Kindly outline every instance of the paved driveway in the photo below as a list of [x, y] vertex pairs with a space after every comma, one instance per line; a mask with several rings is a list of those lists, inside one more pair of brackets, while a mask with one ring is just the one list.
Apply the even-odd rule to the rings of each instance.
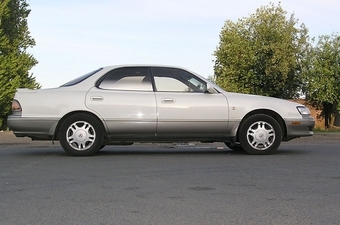
[[209, 145], [193, 143], [189, 145], [163, 144], [139, 144], [123, 147], [107, 146], [98, 155], [91, 157], [72, 157], [65, 154], [58, 143], [54, 145], [49, 142], [33, 142], [24, 138], [14, 138], [10, 132], [1, 132], [0, 140], [0, 224], [156, 224], [304, 224], [338, 224], [340, 220], [339, 212], [340, 204], [340, 135], [316, 135], [312, 137], [299, 139], [283, 144], [275, 155], [265, 156], [254, 156], [232, 152], [219, 143]]

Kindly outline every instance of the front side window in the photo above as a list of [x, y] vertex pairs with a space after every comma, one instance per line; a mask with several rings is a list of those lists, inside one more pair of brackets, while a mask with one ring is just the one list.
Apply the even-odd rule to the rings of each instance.
[[132, 68], [121, 68], [113, 70], [107, 73], [97, 86], [102, 89], [118, 90], [141, 91], [153, 91], [150, 74], [148, 68], [142, 68], [134, 67]]
[[186, 71], [180, 69], [170, 68], [153, 68], [152, 71], [154, 77], [156, 90], [162, 92], [195, 92], [202, 93], [206, 92], [206, 83], [202, 81], [198, 78], [192, 74]]

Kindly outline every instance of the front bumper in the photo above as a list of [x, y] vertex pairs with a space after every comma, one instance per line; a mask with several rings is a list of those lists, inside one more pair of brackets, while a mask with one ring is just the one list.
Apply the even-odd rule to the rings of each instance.
[[313, 131], [315, 125], [315, 121], [313, 117], [304, 117], [306, 118], [292, 119], [286, 119], [285, 121], [287, 130], [286, 137], [282, 140], [287, 141], [295, 138], [302, 137], [311, 136], [314, 134]]

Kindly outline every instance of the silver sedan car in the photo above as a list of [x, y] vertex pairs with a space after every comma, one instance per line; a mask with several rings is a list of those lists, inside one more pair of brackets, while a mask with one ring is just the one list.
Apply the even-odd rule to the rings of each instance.
[[277, 150], [282, 141], [288, 141], [295, 138], [313, 135], [314, 120], [310, 115], [310, 111], [303, 105], [280, 99], [227, 92], [204, 78], [183, 68], [176, 67], [149, 65], [125, 65], [104, 67], [77, 78], [57, 88], [36, 90], [18, 89], [15, 95], [12, 105], [12, 114], [8, 118], [8, 125], [17, 137], [29, 137], [33, 140], [58, 140], [65, 151], [72, 155], [82, 156], [95, 154], [106, 145], [132, 144], [136, 142], [187, 142], [191, 141], [208, 142], [223, 142], [230, 148], [234, 150], [243, 150], [250, 154], [272, 154]]

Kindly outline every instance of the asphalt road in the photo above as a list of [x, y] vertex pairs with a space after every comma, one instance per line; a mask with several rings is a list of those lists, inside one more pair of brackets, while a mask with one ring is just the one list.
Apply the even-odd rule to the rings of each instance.
[[182, 225], [189, 224], [285, 224], [340, 224], [340, 135], [318, 135], [308, 138], [303, 138], [282, 144], [276, 154], [268, 156], [253, 156], [230, 151], [221, 143], [209, 144], [138, 144], [123, 147], [109, 146], [101, 150], [98, 155], [91, 157], [72, 157], [63, 152], [58, 142], [54, 146], [49, 142], [32, 142], [26, 138], [15, 138], [10, 132], [1, 132], [0, 139], [0, 225], [15, 224], [127, 224], [178, 224]]

